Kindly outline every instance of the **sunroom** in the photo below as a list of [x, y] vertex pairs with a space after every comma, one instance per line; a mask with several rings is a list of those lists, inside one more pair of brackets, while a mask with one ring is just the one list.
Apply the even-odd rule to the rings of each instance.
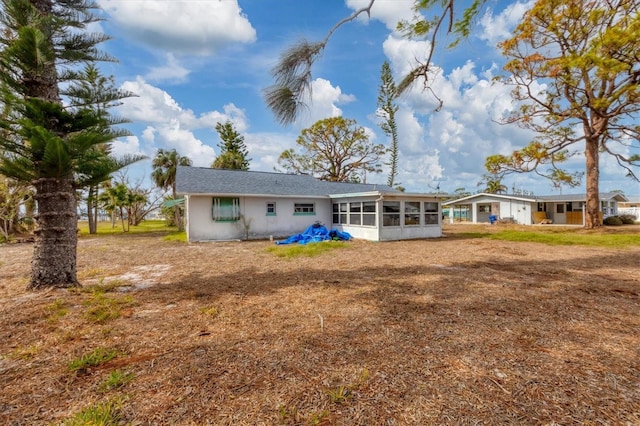
[[434, 238], [442, 236], [441, 223], [442, 216], [439, 197], [430, 194], [386, 193], [374, 192], [369, 194], [344, 194], [330, 195], [332, 202], [332, 227], [350, 233], [353, 237], [376, 241], [386, 241], [423, 238]]

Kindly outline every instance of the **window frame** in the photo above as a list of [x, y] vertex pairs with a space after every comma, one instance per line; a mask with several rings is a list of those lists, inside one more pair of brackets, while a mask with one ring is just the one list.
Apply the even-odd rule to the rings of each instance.
[[420, 201], [404, 201], [404, 226], [421, 226], [421, 205]]
[[[240, 220], [241, 213], [240, 212], [240, 201], [238, 197], [212, 197], [212, 220], [215, 222], [236, 222]], [[221, 209], [230, 207], [231, 209], [232, 216], [225, 216], [221, 214]]]
[[[400, 222], [401, 208], [401, 201], [382, 201], [382, 227], [398, 227], [402, 224]], [[386, 211], [386, 209], [397, 206], [397, 210]]]
[[[362, 226], [367, 226], [376, 227], [376, 221], [377, 205], [376, 201], [362, 201]], [[370, 208], [373, 207], [373, 210]]]
[[356, 202], [349, 202], [349, 215], [348, 224], [356, 226], [362, 226], [362, 204], [361, 200]]
[[295, 216], [302, 216], [306, 215], [309, 216], [316, 215], [315, 210], [315, 203], [311, 203], [307, 202], [305, 203], [294, 203], [293, 214]]
[[[423, 219], [424, 221], [423, 226], [436, 226], [440, 224], [440, 204], [436, 201], [422, 201], [423, 215]], [[427, 208], [429, 204], [435, 205], [435, 210], [431, 209], [432, 208]], [[432, 220], [435, 216], [435, 221]]]
[[[275, 216], [277, 215], [276, 202], [267, 202], [266, 205], [266, 216]], [[269, 210], [271, 209], [272, 211]]]

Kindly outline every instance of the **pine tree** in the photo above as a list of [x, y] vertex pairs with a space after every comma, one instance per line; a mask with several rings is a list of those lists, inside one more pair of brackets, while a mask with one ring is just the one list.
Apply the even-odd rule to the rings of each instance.
[[212, 164], [213, 168], [244, 170], [249, 170], [249, 163], [251, 159], [247, 158], [248, 151], [244, 143], [244, 137], [238, 133], [230, 121], [226, 121], [224, 124], [218, 123], [215, 127], [220, 137], [221, 141], [218, 145], [221, 151], [219, 155]]
[[77, 286], [76, 261], [77, 237], [77, 209], [76, 190], [104, 181], [112, 172], [140, 158], [127, 158], [119, 161], [109, 156], [109, 150], [94, 149], [128, 133], [111, 126], [122, 122], [111, 117], [107, 111], [99, 111], [89, 105], [64, 105], [61, 98], [65, 93], [61, 86], [73, 91], [83, 80], [82, 66], [100, 61], [114, 61], [98, 50], [97, 45], [109, 38], [102, 34], [83, 32], [88, 25], [100, 20], [92, 13], [98, 6], [90, 0], [0, 0], [0, 104], [7, 113], [0, 118], [0, 126], [4, 131], [0, 136], [0, 173], [33, 186], [37, 205], [37, 228], [29, 289]]
[[384, 120], [379, 125], [387, 137], [391, 138], [390, 157], [389, 165], [390, 169], [387, 185], [393, 187], [395, 183], [395, 179], [398, 173], [397, 169], [398, 161], [398, 140], [397, 125], [395, 119], [395, 115], [398, 110], [398, 106], [394, 101], [397, 95], [397, 89], [391, 71], [389, 62], [385, 61], [382, 66], [381, 75], [381, 83], [379, 87], [379, 93], [377, 101], [377, 116]]

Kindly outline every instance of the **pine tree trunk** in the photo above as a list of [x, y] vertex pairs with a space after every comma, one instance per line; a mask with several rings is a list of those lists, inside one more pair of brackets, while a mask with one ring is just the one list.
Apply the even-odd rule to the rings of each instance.
[[36, 193], [35, 197], [38, 209], [37, 220], [36, 238], [32, 263], [31, 279], [27, 289], [33, 290], [52, 287], [72, 287], [80, 285], [77, 279], [76, 272], [77, 226], [76, 196], [71, 178], [66, 179], [42, 178], [35, 182]]
[[586, 175], [586, 189], [585, 228], [591, 229], [602, 226], [599, 214], [600, 209], [599, 190], [599, 162], [598, 139], [589, 137], [585, 139]]

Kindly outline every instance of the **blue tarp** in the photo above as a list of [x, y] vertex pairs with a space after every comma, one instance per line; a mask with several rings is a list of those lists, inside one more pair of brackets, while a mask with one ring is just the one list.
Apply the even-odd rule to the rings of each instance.
[[303, 233], [293, 235], [286, 239], [275, 243], [279, 245], [296, 243], [301, 244], [333, 240], [350, 240], [351, 236], [349, 233], [340, 231], [335, 229], [329, 230], [323, 225], [319, 224], [310, 225]]

